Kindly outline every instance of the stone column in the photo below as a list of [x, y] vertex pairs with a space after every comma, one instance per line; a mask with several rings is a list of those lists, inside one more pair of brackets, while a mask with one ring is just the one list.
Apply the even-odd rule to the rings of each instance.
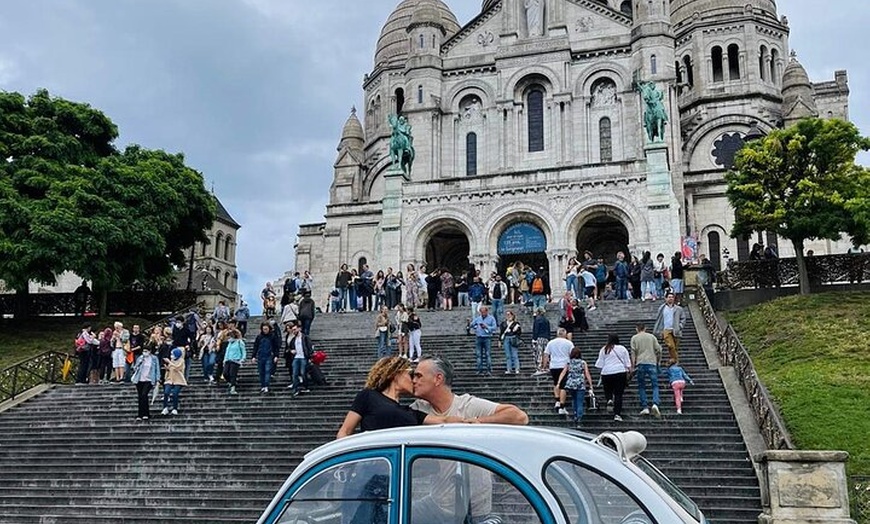
[[758, 518], [759, 524], [799, 524], [814, 523], [837, 524], [855, 524], [850, 515], [845, 464], [848, 459], [847, 452], [829, 451], [791, 451], [769, 450], [759, 455], [756, 460], [760, 468], [763, 513]]
[[668, 148], [665, 142], [648, 144], [645, 149], [647, 168], [647, 198], [648, 214], [650, 227], [647, 248], [653, 253], [672, 253], [680, 247], [680, 204], [675, 197], [668, 157]]
[[403, 185], [408, 179], [400, 168], [392, 166], [385, 172], [385, 191], [382, 203], [382, 217], [380, 225], [381, 233], [380, 258], [378, 262], [381, 267], [400, 267], [400, 256], [402, 252], [401, 239]]
[[566, 289], [564, 280], [563, 279], [569, 258], [572, 252], [568, 249], [557, 248], [546, 251], [550, 266], [549, 270], [551, 293], [554, 298], [563, 294]]

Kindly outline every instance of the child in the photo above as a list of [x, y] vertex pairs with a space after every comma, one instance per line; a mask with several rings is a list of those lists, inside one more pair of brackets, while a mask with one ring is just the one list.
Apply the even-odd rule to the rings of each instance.
[[674, 392], [675, 402], [677, 410], [677, 414], [682, 414], [683, 391], [687, 381], [692, 385], [694, 385], [693, 380], [677, 362], [670, 360], [667, 372], [669, 382]]
[[587, 383], [590, 390], [592, 387], [592, 380], [588, 368], [587, 363], [581, 359], [581, 352], [579, 348], [575, 347], [570, 353], [568, 362], [563, 369], [559, 379], [559, 383], [563, 389], [570, 393], [572, 397], [573, 407], [573, 418], [574, 422], [579, 423], [584, 413], [584, 406]]

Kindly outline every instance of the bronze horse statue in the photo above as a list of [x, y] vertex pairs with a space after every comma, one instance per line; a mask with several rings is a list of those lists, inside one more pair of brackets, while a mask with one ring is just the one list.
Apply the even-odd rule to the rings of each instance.
[[637, 90], [640, 92], [645, 103], [646, 109], [644, 115], [644, 125], [650, 142], [662, 142], [665, 138], [665, 127], [668, 121], [668, 117], [665, 110], [663, 102], [664, 94], [658, 90], [655, 84], [651, 82], [642, 82], [637, 84]]
[[389, 115], [389, 122], [392, 129], [392, 134], [390, 142], [390, 157], [392, 165], [401, 169], [406, 176], [410, 177], [411, 170], [415, 156], [415, 152], [413, 144], [413, 138], [411, 134], [411, 127], [404, 115]]

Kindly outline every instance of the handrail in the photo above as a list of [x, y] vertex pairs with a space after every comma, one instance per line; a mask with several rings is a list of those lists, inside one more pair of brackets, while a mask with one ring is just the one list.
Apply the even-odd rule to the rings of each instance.
[[767, 448], [773, 450], [790, 450], [795, 449], [781, 415], [768, 391], [759, 378], [749, 353], [743, 345], [736, 333], [730, 325], [723, 327], [711, 304], [706, 290], [699, 286], [697, 290], [698, 302], [706, 325], [715, 345], [722, 364], [734, 367], [747, 399], [750, 405]]
[[46, 383], [72, 383], [75, 378], [74, 368], [64, 381], [62, 375], [62, 367], [68, 354], [63, 352], [53, 351], [47, 351], [29, 359], [18, 363], [0, 371], [0, 403], [14, 399], [19, 395], [31, 389]]
[[[74, 383], [78, 367], [78, 359], [74, 357], [72, 351], [58, 351], [50, 350], [0, 370], [0, 404], [7, 401], [12, 400], [26, 391], [44, 384], [70, 384]], [[199, 305], [194, 303], [147, 326], [142, 332], [148, 334], [155, 326], [163, 324], [179, 315], [191, 311]], [[62, 378], [62, 368], [67, 357], [71, 358], [71, 369], [66, 379]]]

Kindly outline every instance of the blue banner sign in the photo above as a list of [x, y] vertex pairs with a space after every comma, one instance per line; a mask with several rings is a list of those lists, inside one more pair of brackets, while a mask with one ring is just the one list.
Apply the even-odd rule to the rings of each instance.
[[547, 247], [547, 242], [544, 234], [542, 230], [533, 224], [524, 222], [522, 223], [517, 223], [507, 228], [501, 235], [498, 242], [498, 255], [506, 255], [540, 253], [545, 252]]

